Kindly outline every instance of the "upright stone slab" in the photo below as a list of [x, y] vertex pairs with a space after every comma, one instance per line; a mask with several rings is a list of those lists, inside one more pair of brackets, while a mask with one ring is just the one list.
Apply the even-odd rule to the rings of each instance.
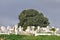
[[34, 31], [35, 27], [36, 26], [31, 26], [32, 30], [31, 33], [34, 34], [35, 34], [35, 29]]
[[25, 31], [30, 33], [31, 29], [30, 26], [27, 26], [27, 29]]
[[2, 33], [5, 33], [5, 29], [6, 30], [4, 26], [1, 26], [1, 29]]
[[23, 32], [23, 27], [19, 26], [19, 32]]
[[40, 26], [37, 26], [37, 30], [40, 30]]
[[18, 32], [18, 25], [15, 25], [15, 33], [17, 36]]

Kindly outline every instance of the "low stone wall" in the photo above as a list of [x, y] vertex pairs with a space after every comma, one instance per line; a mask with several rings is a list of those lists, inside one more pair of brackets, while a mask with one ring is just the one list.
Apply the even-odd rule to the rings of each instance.
[[44, 35], [53, 35], [60, 36], [60, 34], [56, 34], [44, 33], [36, 33], [35, 36]]

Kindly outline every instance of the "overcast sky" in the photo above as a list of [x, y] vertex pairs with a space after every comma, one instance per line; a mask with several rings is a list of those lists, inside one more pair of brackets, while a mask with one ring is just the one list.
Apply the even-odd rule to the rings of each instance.
[[60, 0], [0, 0], [0, 25], [6, 25], [4, 26], [13, 25], [17, 24], [19, 20], [18, 21], [18, 16], [22, 10], [27, 9], [35, 9], [41, 12], [43, 12], [44, 15], [48, 18], [49, 18], [50, 24], [52, 26], [60, 27]]

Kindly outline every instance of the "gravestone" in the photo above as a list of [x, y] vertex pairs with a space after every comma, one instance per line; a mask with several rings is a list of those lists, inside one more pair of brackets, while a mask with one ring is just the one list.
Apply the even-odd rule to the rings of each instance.
[[18, 25], [15, 25], [15, 33], [17, 36], [18, 32]]
[[20, 31], [17, 32], [22, 33], [23, 33], [23, 27], [19, 26], [18, 30]]
[[27, 26], [27, 29], [25, 31], [29, 33], [30, 33], [31, 29], [30, 26]]

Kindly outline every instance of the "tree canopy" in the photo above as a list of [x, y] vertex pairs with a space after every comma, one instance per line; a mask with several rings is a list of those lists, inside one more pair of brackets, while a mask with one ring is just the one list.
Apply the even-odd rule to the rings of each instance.
[[49, 25], [48, 17], [47, 19], [43, 14], [43, 13], [36, 11], [38, 10], [30, 9], [26, 9], [28, 10], [24, 10], [20, 13], [19, 17], [19, 21], [18, 26], [21, 26], [25, 28], [28, 26], [33, 26], [37, 27], [38, 26], [45, 27]]

